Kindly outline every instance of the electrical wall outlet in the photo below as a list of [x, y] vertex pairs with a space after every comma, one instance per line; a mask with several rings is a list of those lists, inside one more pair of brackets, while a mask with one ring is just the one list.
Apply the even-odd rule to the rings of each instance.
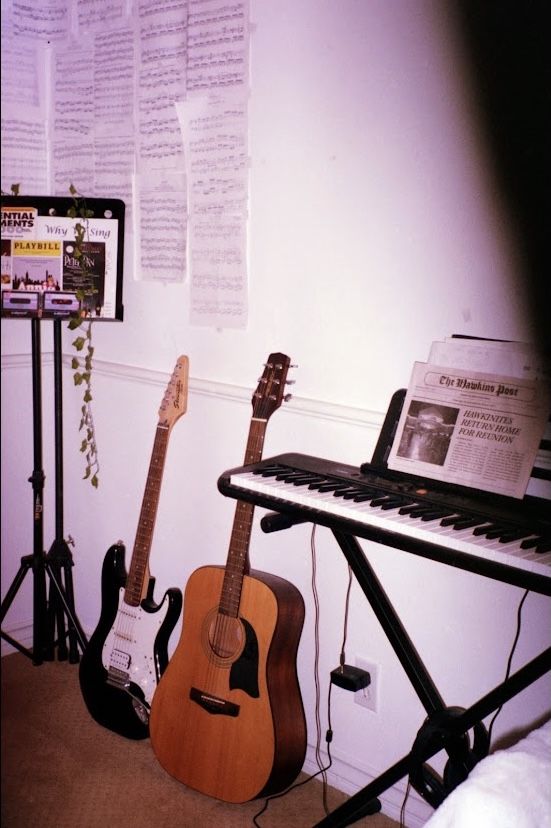
[[366, 671], [370, 674], [370, 682], [367, 687], [361, 689], [354, 693], [354, 699], [355, 703], [374, 712], [378, 712], [380, 684], [380, 665], [357, 656], [355, 662], [356, 666]]

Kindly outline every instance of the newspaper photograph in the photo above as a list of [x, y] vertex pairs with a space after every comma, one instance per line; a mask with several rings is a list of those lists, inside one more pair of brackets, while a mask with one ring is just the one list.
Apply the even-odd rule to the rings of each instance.
[[389, 468], [418, 476], [520, 498], [525, 494], [540, 442], [548, 421], [551, 403], [546, 384], [535, 379], [530, 380], [483, 373], [417, 362], [414, 366], [388, 462]]

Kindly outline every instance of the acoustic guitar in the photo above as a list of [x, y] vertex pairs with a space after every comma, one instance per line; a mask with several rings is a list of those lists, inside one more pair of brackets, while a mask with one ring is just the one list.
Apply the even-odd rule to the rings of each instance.
[[[302, 767], [306, 749], [306, 725], [296, 669], [296, 656], [304, 619], [304, 604], [300, 592], [288, 580], [249, 568], [249, 548], [254, 506], [237, 501], [226, 566], [204, 566], [194, 571], [186, 584], [181, 637], [153, 697], [150, 720], [151, 744], [158, 760], [168, 773], [189, 787], [223, 801], [237, 803], [279, 792], [293, 781]], [[244, 463], [260, 461], [267, 421], [283, 400], [289, 358], [279, 352], [271, 354], [252, 400], [253, 411]]]
[[112, 545], [104, 558], [101, 581], [102, 603], [99, 622], [82, 656], [79, 673], [81, 691], [90, 714], [102, 726], [131, 739], [143, 739], [149, 735], [149, 711], [154, 691], [168, 661], [168, 641], [180, 615], [182, 604], [182, 592], [176, 588], [168, 589], [160, 603], [156, 604], [153, 599], [155, 580], [149, 573], [149, 560], [169, 437], [174, 425], [187, 410], [188, 374], [188, 356], [179, 356], [160, 407], [154, 443], [129, 572], [125, 569], [125, 548], [122, 542]]

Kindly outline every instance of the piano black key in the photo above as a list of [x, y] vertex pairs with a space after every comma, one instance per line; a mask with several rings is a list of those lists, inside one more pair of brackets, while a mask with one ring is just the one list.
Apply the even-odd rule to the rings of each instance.
[[434, 509], [435, 510], [428, 510], [420, 516], [422, 521], [429, 522], [427, 521], [437, 520], [446, 516], [450, 514], [450, 512], [445, 510], [439, 509], [438, 510]]
[[290, 470], [286, 471], [282, 471], [275, 475], [275, 479], [298, 485], [302, 485], [309, 482], [321, 481], [326, 480], [317, 475], [309, 474], [295, 470]]
[[485, 535], [492, 527], [493, 529], [493, 524], [489, 523], [484, 523], [477, 526], [473, 529], [473, 536], [480, 536]]
[[312, 474], [305, 476], [305, 473], [297, 470], [289, 469], [291, 470], [287, 470], [279, 471], [275, 476], [275, 480], [283, 480], [286, 482], [292, 482], [304, 480], [320, 480], [319, 476], [313, 475]]
[[464, 518], [464, 515], [454, 514], [448, 517], [444, 517], [440, 522], [440, 525], [443, 527], [451, 526], [459, 520]]
[[358, 494], [358, 489], [350, 484], [346, 486], [343, 485], [333, 490], [333, 496], [337, 498], [350, 499]]
[[409, 513], [411, 518], [419, 518], [428, 520], [435, 519], [439, 516], [442, 516], [446, 514], [446, 510], [436, 509], [429, 505], [422, 505], [420, 504], [415, 507], [411, 509]]
[[[371, 499], [370, 506], [377, 507], [381, 506], [391, 500], [391, 496], [387, 494], [375, 496]], [[395, 498], [394, 501], [395, 503]]]
[[296, 486], [306, 485], [312, 482], [320, 482], [321, 478], [317, 476], [311, 474], [309, 475], [305, 475], [294, 477], [291, 482]]
[[412, 510], [419, 506], [420, 504], [415, 501], [410, 503], [403, 506], [399, 509], [399, 514], [401, 515], [405, 515], [410, 514]]
[[380, 508], [385, 511], [389, 510], [394, 509], [404, 504], [404, 499], [400, 497], [398, 498], [389, 498], [386, 502], [382, 503]]
[[527, 532], [526, 528], [519, 528], [515, 529], [510, 529], [505, 531], [500, 535], [499, 540], [500, 543], [508, 543], [517, 540], [519, 540], [526, 536]]
[[[481, 518], [464, 517], [454, 520], [450, 525], [452, 525], [454, 530], [460, 530], [477, 526], [481, 523]], [[442, 522], [442, 525], [448, 525], [444, 523], [445, 518]]]
[[312, 486], [309, 488], [317, 488], [318, 491], [322, 493], [331, 492], [335, 493], [339, 490], [344, 490], [349, 488], [349, 484], [343, 483], [339, 481], [334, 481]]
[[362, 496], [367, 495], [365, 487], [360, 488], [352, 488], [342, 494], [343, 499], [347, 500], [354, 499], [358, 496]]
[[495, 526], [494, 526], [484, 533], [483, 533], [486, 538], [490, 540], [499, 539], [503, 533], [507, 531], [507, 527], [502, 526]]
[[271, 477], [276, 475], [282, 471], [282, 467], [279, 465], [274, 466], [267, 466], [253, 472], [256, 475], [263, 477]]

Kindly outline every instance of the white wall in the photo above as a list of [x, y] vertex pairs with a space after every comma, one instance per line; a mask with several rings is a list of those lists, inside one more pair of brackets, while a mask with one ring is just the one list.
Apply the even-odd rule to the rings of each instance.
[[[158, 599], [169, 585], [183, 585], [197, 565], [225, 562], [235, 505], [216, 491], [219, 473], [242, 463], [251, 411], [250, 396], [269, 352], [287, 352], [296, 364], [294, 397], [269, 423], [264, 456], [294, 450], [357, 464], [370, 458], [392, 391], [407, 384], [413, 361], [426, 359], [431, 342], [453, 333], [531, 341], [532, 335], [512, 228], [489, 170], [458, 36], [441, 3], [374, 0], [281, 0], [276, 4], [252, 0], [250, 135], [250, 322], [246, 332], [189, 327], [187, 285], [162, 286], [136, 282], [125, 272], [125, 322], [95, 325], [94, 409], [101, 466], [98, 492], [81, 480], [84, 466], [79, 450], [80, 393], [73, 391], [69, 365], [71, 333], [65, 331], [65, 531], [74, 537], [76, 603], [81, 624], [91, 632], [100, 612], [100, 567], [108, 546], [121, 537], [130, 558], [163, 390], [179, 353], [190, 356], [189, 410], [172, 432], [151, 559]], [[515, 629], [520, 590], [365, 542], [364, 547], [447, 704], [467, 706], [502, 680]], [[380, 664], [381, 696], [377, 715], [360, 708], [344, 690], [332, 693], [334, 784], [351, 793], [407, 753], [425, 714], [356, 584], [352, 591], [347, 648], [348, 661], [360, 655]], [[21, 555], [32, 552], [32, 432], [29, 323], [2, 322], [2, 595], [17, 571]], [[252, 566], [282, 575], [300, 587], [308, 607], [298, 664], [309, 731], [308, 771], [313, 769], [315, 735], [314, 632], [309, 526], [264, 536], [256, 524], [251, 545]], [[316, 532], [320, 602], [322, 721], [326, 726], [326, 689], [330, 670], [337, 665], [342, 636], [347, 573], [345, 560], [327, 529]], [[494, 729], [497, 737], [530, 727], [548, 713], [551, 684], [547, 676], [504, 707]], [[53, 540], [53, 441], [50, 328], [44, 322], [45, 547]], [[550, 602], [531, 594], [526, 604], [516, 668], [549, 642]], [[33, 617], [28, 582], [8, 614], [2, 629], [24, 629]], [[421, 824], [430, 810], [413, 797], [408, 807], [407, 824]], [[398, 815], [404, 783], [382, 797], [385, 812]]]

